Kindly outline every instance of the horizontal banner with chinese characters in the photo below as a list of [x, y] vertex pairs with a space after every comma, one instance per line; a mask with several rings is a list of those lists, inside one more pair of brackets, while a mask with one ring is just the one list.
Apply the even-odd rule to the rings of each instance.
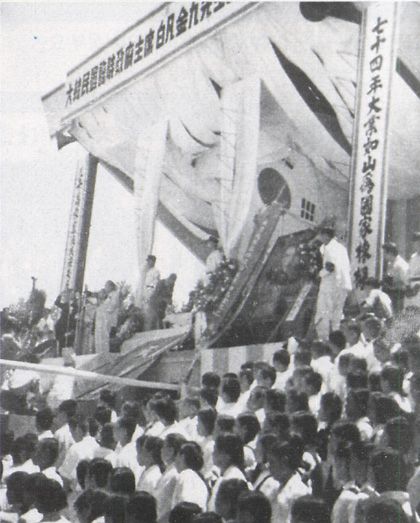
[[381, 264], [381, 245], [383, 241], [387, 192], [387, 161], [392, 79], [395, 73], [396, 53], [397, 3], [391, 2], [372, 3], [366, 7], [362, 27], [362, 43], [358, 83], [358, 103], [356, 113], [352, 165], [352, 178], [350, 242], [351, 260], [356, 284], [361, 285], [369, 276], [380, 276]]
[[257, 7], [257, 3], [216, 2], [175, 2], [164, 4], [81, 64], [68, 73], [66, 83], [66, 99], [62, 119], [63, 123], [70, 120], [88, 106], [96, 102], [104, 96], [128, 83], [140, 74], [145, 74], [162, 61], [197, 40], [204, 37], [221, 25], [252, 8]]

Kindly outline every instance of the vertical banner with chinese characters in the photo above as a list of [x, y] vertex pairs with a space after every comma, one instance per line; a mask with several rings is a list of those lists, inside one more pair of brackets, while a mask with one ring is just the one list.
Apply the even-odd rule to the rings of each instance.
[[359, 61], [357, 105], [356, 109], [351, 174], [350, 223], [350, 252], [355, 284], [361, 286], [368, 276], [380, 276], [381, 268], [381, 245], [383, 241], [386, 214], [388, 155], [389, 144], [391, 91], [396, 62], [397, 38], [398, 4], [393, 2], [379, 2], [366, 5], [361, 30], [361, 43]]

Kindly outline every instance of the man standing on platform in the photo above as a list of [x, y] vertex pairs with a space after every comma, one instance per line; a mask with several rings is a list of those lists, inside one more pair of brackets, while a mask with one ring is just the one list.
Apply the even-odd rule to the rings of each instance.
[[210, 237], [206, 240], [206, 244], [208, 247], [210, 252], [206, 260], [206, 274], [204, 279], [204, 283], [208, 283], [209, 274], [215, 272], [218, 267], [220, 266], [223, 261], [223, 255], [218, 246], [218, 242], [217, 238], [213, 236], [208, 236]]
[[420, 308], [420, 231], [414, 233], [412, 238], [414, 245], [415, 252], [412, 255], [409, 261], [408, 276], [408, 287], [406, 295], [405, 306], [408, 307], [415, 307]]
[[348, 292], [352, 289], [349, 257], [346, 249], [335, 237], [335, 230], [331, 227], [322, 227], [320, 230], [320, 238], [322, 242], [321, 251], [323, 259], [323, 267], [319, 274], [321, 279], [316, 309], [315, 320], [315, 326], [318, 336], [322, 340], [327, 340], [330, 332], [339, 329], [344, 305]]
[[157, 312], [155, 309], [154, 304], [152, 299], [156, 291], [160, 278], [160, 271], [155, 267], [156, 261], [156, 257], [153, 255], [148, 255], [146, 261], [146, 270], [142, 298], [142, 308], [144, 316], [144, 331], [155, 329], [158, 323]]
[[392, 301], [393, 308], [396, 313], [401, 312], [404, 306], [404, 298], [408, 280], [408, 264], [399, 254], [396, 244], [391, 242], [387, 242], [381, 247], [383, 248], [386, 265], [383, 289], [390, 297]]

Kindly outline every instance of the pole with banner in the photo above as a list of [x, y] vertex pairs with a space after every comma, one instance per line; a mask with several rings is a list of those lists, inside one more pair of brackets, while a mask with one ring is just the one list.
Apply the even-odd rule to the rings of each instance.
[[362, 286], [367, 277], [375, 276], [380, 278], [382, 269], [381, 246], [384, 240], [387, 196], [388, 172], [388, 157], [390, 133], [390, 116], [392, 83], [395, 75], [397, 44], [398, 2], [375, 2], [367, 4], [364, 9], [361, 29], [355, 122], [354, 128], [351, 170], [349, 234], [349, 250], [355, 283], [358, 287]]

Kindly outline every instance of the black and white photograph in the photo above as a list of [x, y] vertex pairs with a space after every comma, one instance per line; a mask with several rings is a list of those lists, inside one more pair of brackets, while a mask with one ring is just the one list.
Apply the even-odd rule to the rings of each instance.
[[420, 1], [307, 1], [212, 2], [0, 0], [0, 245], [0, 523], [420, 523]]

